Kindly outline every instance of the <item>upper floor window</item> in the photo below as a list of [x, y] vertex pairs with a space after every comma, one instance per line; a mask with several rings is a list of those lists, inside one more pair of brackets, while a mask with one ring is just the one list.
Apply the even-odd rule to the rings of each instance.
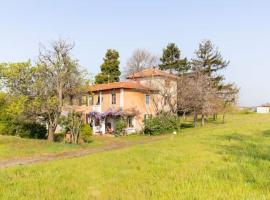
[[89, 96], [88, 99], [88, 106], [94, 105], [93, 104], [93, 96]]
[[170, 87], [171, 83], [171, 81], [169, 80], [165, 80], [165, 87]]
[[116, 104], [116, 94], [115, 93], [111, 93], [111, 104]]
[[100, 94], [99, 96], [98, 94], [97, 99], [96, 105], [100, 105], [101, 101]]
[[150, 105], [150, 95], [147, 94], [146, 97], [146, 104], [147, 106]]

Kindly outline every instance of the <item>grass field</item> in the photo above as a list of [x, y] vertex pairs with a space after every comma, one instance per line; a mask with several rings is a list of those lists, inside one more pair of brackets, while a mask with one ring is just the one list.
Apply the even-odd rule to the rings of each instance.
[[93, 148], [94, 147], [100, 147], [108, 145], [112, 143], [117, 144], [122, 144], [128, 142], [144, 141], [152, 138], [145, 136], [131, 135], [127, 137], [120, 137], [116, 138], [112, 137], [93, 137], [91, 142], [79, 145], [63, 143], [56, 143], [50, 142], [46, 140], [28, 139], [24, 139], [19, 137], [11, 136], [6, 136], [0, 135], [0, 161], [14, 159], [18, 159], [35, 156], [57, 154], [65, 152], [76, 151]]
[[227, 124], [212, 123], [203, 128], [185, 129], [179, 134], [151, 144], [139, 145], [120, 150], [96, 154], [78, 158], [68, 159], [4, 169], [0, 169], [0, 199], [110, 199], [121, 199], [125, 200], [132, 199], [142, 200], [147, 199], [236, 199], [270, 199], [270, 115], [244, 114], [227, 116]]
[[91, 143], [83, 145], [76, 145], [61, 143], [55, 143], [49, 142], [45, 140], [25, 139], [19, 137], [11, 136], [6, 136], [0, 135], [0, 161], [15, 158], [19, 158], [33, 156], [37, 156], [47, 154], [59, 153], [64, 152], [70, 151], [77, 150], [84, 148], [100, 145], [103, 141], [94, 141]]

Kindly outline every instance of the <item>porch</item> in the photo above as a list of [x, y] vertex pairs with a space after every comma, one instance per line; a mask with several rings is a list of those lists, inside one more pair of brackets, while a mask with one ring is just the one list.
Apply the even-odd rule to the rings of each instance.
[[124, 131], [128, 134], [136, 132], [135, 127], [135, 116], [129, 114], [128, 116], [122, 111], [114, 111], [110, 110], [110, 111], [102, 113], [96, 112], [90, 112], [89, 117], [90, 117], [89, 121], [92, 126], [94, 135], [102, 135], [106, 134], [110, 135], [114, 135], [116, 128], [117, 120], [119, 120], [123, 117], [126, 122], [127, 126]]

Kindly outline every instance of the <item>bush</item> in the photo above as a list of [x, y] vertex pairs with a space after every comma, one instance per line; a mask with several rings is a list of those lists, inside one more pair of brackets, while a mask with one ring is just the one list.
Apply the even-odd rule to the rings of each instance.
[[63, 142], [65, 139], [65, 133], [63, 132], [61, 133], [55, 133], [54, 136], [54, 141], [57, 142]]
[[162, 113], [152, 118], [150, 118], [144, 121], [144, 132], [145, 134], [156, 135], [173, 131], [177, 131], [180, 127], [180, 119], [175, 115], [168, 113]]
[[120, 136], [124, 134], [124, 130], [126, 127], [126, 121], [125, 123], [124, 119], [120, 118], [116, 120], [116, 124], [115, 133], [116, 136]]
[[19, 135], [20, 137], [27, 138], [42, 139], [46, 139], [47, 135], [47, 130], [45, 126], [38, 123], [24, 123], [22, 124], [17, 126], [17, 131], [16, 129], [17, 135]]
[[47, 130], [45, 126], [41, 124], [37, 123], [29, 123], [25, 122], [17, 123], [10, 121], [0, 121], [0, 134], [7, 135], [19, 136], [23, 138], [45, 139], [46, 139], [47, 135]]
[[87, 124], [83, 124], [80, 129], [80, 138], [84, 141], [82, 142], [90, 143], [92, 141], [91, 138], [92, 134], [92, 130], [90, 126]]

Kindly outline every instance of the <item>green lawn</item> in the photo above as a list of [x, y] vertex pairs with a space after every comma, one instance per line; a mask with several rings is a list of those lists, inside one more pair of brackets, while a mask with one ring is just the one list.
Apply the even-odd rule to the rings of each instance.
[[0, 161], [9, 159], [27, 157], [32, 156], [36, 156], [48, 154], [61, 153], [63, 152], [76, 150], [88, 147], [96, 146], [102, 143], [102, 141], [94, 141], [91, 143], [84, 145], [76, 145], [61, 143], [55, 143], [49, 142], [45, 140], [25, 139], [19, 137], [11, 136], [6, 136], [0, 135]]
[[141, 200], [148, 199], [238, 199], [270, 199], [270, 115], [247, 114], [227, 116], [228, 122], [224, 124], [214, 123], [202, 128], [192, 129], [186, 129], [176, 136], [172, 135], [167, 139], [149, 144], [135, 146], [125, 149], [91, 155], [84, 157], [54, 161], [26, 166], [21, 166], [5, 169], [0, 169], [0, 199], [107, 199], [136, 199]]
[[6, 136], [0, 135], [0, 161], [14, 159], [51, 154], [61, 153], [66, 152], [92, 148], [95, 147], [100, 147], [105, 146], [113, 142], [115, 144], [123, 144], [127, 142], [145, 141], [153, 138], [147, 136], [131, 135], [127, 137], [117, 137], [119, 138], [111, 137], [92, 137], [92, 141], [90, 143], [78, 145], [63, 143], [55, 143], [44, 140], [30, 139], [24, 139], [19, 137], [11, 136]]

